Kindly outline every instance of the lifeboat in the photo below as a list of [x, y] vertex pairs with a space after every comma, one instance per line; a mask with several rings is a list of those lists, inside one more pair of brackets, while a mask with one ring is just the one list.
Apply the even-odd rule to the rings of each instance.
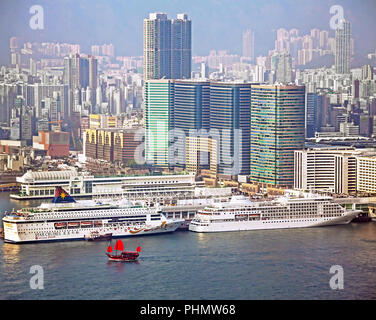
[[65, 223], [55, 223], [54, 225], [55, 229], [59, 229], [66, 228], [67, 227], [67, 223], [63, 222]]
[[81, 223], [81, 227], [92, 227], [92, 222], [90, 221], [82, 221]]
[[80, 223], [78, 222], [68, 222], [68, 228], [75, 228], [80, 226]]

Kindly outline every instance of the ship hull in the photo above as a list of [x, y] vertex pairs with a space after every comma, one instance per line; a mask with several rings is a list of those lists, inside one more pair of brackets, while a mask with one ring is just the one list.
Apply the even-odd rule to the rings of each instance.
[[189, 231], [201, 233], [220, 232], [248, 231], [257, 230], [280, 229], [301, 228], [314, 227], [318, 227], [349, 224], [359, 213], [359, 211], [350, 211], [341, 217], [329, 218], [316, 218], [306, 219], [284, 220], [277, 220], [241, 221], [209, 223], [204, 226], [200, 225], [190, 224]]
[[95, 228], [95, 227], [78, 230], [61, 229], [57, 230], [53, 227], [53, 223], [49, 223], [50, 225], [45, 227], [48, 231], [42, 234], [35, 232], [22, 233], [18, 231], [18, 226], [14, 223], [4, 222], [4, 242], [11, 243], [24, 243], [47, 242], [65, 241], [84, 240], [90, 232], [97, 231], [101, 233], [112, 233], [112, 238], [116, 238], [137, 236], [154, 235], [174, 232], [180, 227], [184, 220], [174, 220], [168, 221], [168, 220], [153, 224], [136, 227], [119, 227], [105, 228], [107, 227]]

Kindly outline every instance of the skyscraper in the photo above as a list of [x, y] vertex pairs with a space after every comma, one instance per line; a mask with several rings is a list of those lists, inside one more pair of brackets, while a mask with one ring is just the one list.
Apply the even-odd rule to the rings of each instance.
[[292, 186], [294, 179], [294, 150], [302, 149], [304, 147], [305, 135], [305, 86], [259, 85], [251, 85], [251, 115], [250, 166], [250, 177], [253, 182], [284, 186]]
[[96, 58], [90, 55], [89, 56], [85, 56], [78, 54], [72, 54], [69, 56], [64, 58], [64, 84], [68, 86], [68, 102], [67, 117], [70, 118], [72, 111], [75, 107], [81, 103], [81, 99], [76, 97], [81, 97], [80, 90], [89, 87], [93, 89], [96, 88], [97, 82], [97, 62]]
[[242, 56], [245, 57], [249, 58], [251, 62], [253, 62], [255, 57], [254, 54], [254, 33], [252, 30], [248, 29], [244, 32], [243, 33], [243, 43]]
[[165, 79], [171, 79], [171, 20], [167, 19], [167, 14], [163, 13], [150, 13], [148, 19], [144, 19], [144, 34], [143, 38], [144, 48], [144, 80], [167, 78]]
[[[78, 54], [72, 54], [68, 57], [64, 57], [64, 84], [70, 86], [68, 87], [72, 89], [79, 88], [86, 88], [89, 84], [89, 62], [88, 58], [81, 56]], [[90, 57], [94, 60], [96, 58]]]
[[144, 79], [147, 80], [164, 78], [168, 79], [191, 78], [191, 23], [186, 14], [178, 14], [176, 19], [171, 20], [167, 18], [167, 14], [163, 13], [150, 13], [148, 19], [144, 19]]
[[[209, 116], [210, 114], [210, 81], [181, 80], [174, 80], [174, 128], [184, 133], [185, 137], [196, 134], [201, 129], [209, 130], [210, 122]], [[180, 139], [177, 140], [178, 155], [174, 155], [178, 158], [180, 164], [184, 163], [186, 157], [185, 154], [185, 139]]]
[[290, 54], [283, 52], [284, 53], [279, 53], [277, 56], [276, 81], [279, 83], [287, 84], [292, 82], [292, 59]]
[[317, 111], [318, 95], [315, 93], [306, 93], [305, 104], [305, 118], [306, 136], [307, 138], [311, 138], [315, 136], [315, 132], [316, 132], [318, 128], [316, 127], [317, 123]]
[[226, 175], [249, 175], [249, 150], [250, 128], [250, 111], [251, 85], [246, 83], [226, 82], [210, 82], [210, 129], [212, 134], [217, 130], [220, 136], [215, 137], [211, 135], [214, 140], [216, 140], [219, 147], [218, 154], [218, 173]]
[[335, 39], [336, 43], [335, 58], [335, 68], [336, 72], [342, 74], [346, 74], [350, 73], [351, 63], [351, 25], [349, 21], [341, 20], [338, 27], [336, 31]]
[[145, 84], [145, 127], [146, 131], [145, 136], [145, 159], [148, 164], [164, 167], [168, 167], [171, 161], [169, 152], [170, 140], [169, 132], [173, 127], [174, 91], [174, 85], [173, 80], [166, 80], [148, 80]]
[[97, 59], [93, 56], [89, 55], [88, 58], [88, 64], [89, 78], [89, 82], [88, 87], [90, 87], [92, 89], [96, 89], [97, 85], [97, 80], [98, 70]]
[[171, 71], [172, 75], [170, 76], [174, 79], [187, 79], [191, 78], [191, 62], [192, 58], [191, 53], [191, 20], [188, 20], [187, 14], [178, 14], [176, 19], [172, 19], [171, 30]]

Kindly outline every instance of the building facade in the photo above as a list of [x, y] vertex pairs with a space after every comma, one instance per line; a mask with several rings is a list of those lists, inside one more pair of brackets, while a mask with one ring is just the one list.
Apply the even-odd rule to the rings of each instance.
[[357, 156], [357, 191], [365, 193], [376, 194], [376, 155], [369, 156], [363, 155], [365, 156]]
[[335, 69], [337, 73], [342, 74], [349, 74], [351, 67], [351, 25], [349, 21], [341, 20], [338, 27], [336, 30], [335, 39], [336, 43], [335, 56]]
[[254, 33], [252, 30], [248, 29], [247, 30], [243, 32], [242, 39], [243, 43], [242, 44], [242, 56], [247, 58], [251, 61], [249, 62], [254, 62], [255, 58], [254, 49]]
[[292, 186], [294, 182], [294, 150], [303, 149], [305, 140], [305, 86], [259, 85], [252, 85], [251, 90], [251, 116], [250, 167], [250, 178], [252, 182], [283, 186]]
[[85, 156], [94, 159], [104, 160], [110, 162], [129, 164], [131, 162], [136, 161], [136, 149], [142, 142], [136, 137], [138, 130], [137, 128], [127, 129], [118, 129], [104, 128], [102, 129], [86, 129], [84, 135], [84, 147], [83, 147]]
[[294, 152], [294, 188], [300, 190], [329, 192], [337, 194], [356, 194], [356, 176], [357, 172], [356, 157], [360, 152], [354, 149], [334, 148], [311, 148], [313, 149], [298, 150]]
[[[201, 133], [205, 134], [205, 132], [201, 132], [202, 129], [207, 131], [210, 126], [210, 81], [179, 80], [174, 80], [174, 128], [176, 132], [177, 139], [176, 143], [177, 155], [174, 156], [178, 166], [185, 164], [185, 147], [186, 137], [198, 135]], [[184, 137], [179, 137], [179, 132], [182, 136], [184, 133]]]
[[178, 14], [177, 19], [173, 19], [171, 25], [171, 77], [174, 79], [187, 79], [191, 78], [191, 63], [192, 59], [191, 46], [191, 20], [189, 20], [187, 14]]
[[149, 18], [144, 20], [144, 35], [143, 39], [144, 45], [144, 80], [165, 78], [170, 80], [171, 76], [171, 20], [167, 19], [167, 14], [163, 13], [150, 13]]
[[65, 157], [69, 157], [69, 133], [65, 132], [39, 131], [37, 136], [33, 138], [33, 148], [38, 150], [42, 150], [46, 151], [46, 155], [54, 158]]
[[170, 130], [172, 130], [174, 126], [173, 120], [174, 108], [174, 85], [173, 80], [150, 80], [145, 83], [145, 137], [145, 159], [148, 164], [164, 167], [169, 167], [172, 162], [170, 151]]
[[186, 14], [178, 14], [177, 19], [169, 20], [166, 13], [150, 13], [149, 18], [144, 19], [143, 32], [144, 60], [144, 80], [161, 79], [168, 79], [191, 78], [191, 22]]
[[217, 168], [219, 174], [236, 176], [237, 175], [248, 175], [250, 162], [250, 121], [251, 85], [246, 83], [226, 82], [210, 82], [210, 134], [211, 138], [217, 141], [218, 149], [218, 163]]

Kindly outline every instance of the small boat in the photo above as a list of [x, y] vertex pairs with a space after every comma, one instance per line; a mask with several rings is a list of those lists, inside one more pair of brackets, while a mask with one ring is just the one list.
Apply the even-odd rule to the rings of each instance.
[[107, 240], [111, 240], [112, 238], [112, 233], [101, 234], [97, 231], [93, 231], [86, 237], [85, 235], [85, 240], [90, 241], [96, 241]]
[[137, 260], [139, 256], [139, 252], [141, 252], [141, 248], [137, 247], [136, 251], [124, 251], [124, 245], [122, 241], [118, 240], [115, 244], [114, 249], [117, 253], [113, 254], [112, 246], [110, 245], [108, 246], [106, 254], [109, 258], [109, 260], [114, 261], [122, 261], [126, 262], [137, 261]]

